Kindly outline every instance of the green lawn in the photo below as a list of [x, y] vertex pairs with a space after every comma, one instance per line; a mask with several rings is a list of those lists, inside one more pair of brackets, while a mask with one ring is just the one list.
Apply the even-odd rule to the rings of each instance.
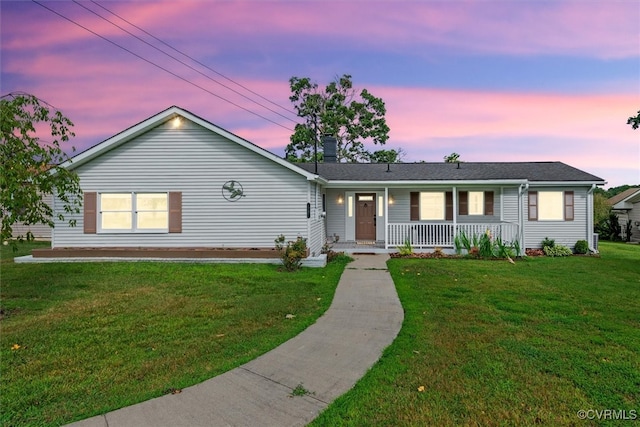
[[[219, 374], [254, 358], [294, 336], [311, 324], [328, 308], [340, 276], [347, 261], [343, 258], [323, 269], [305, 269], [296, 273], [281, 272], [273, 265], [238, 265], [147, 263], [13, 264], [11, 247], [2, 247], [0, 306], [2, 313], [0, 343], [0, 426], [58, 425], [91, 416], [187, 387]], [[39, 244], [22, 244], [17, 255], [23, 254]], [[286, 314], [295, 314], [295, 319], [285, 319]]]
[[[536, 258], [519, 261], [514, 265], [501, 261], [434, 259], [392, 259], [388, 264], [405, 310], [405, 321], [398, 337], [368, 374], [348, 393], [337, 400], [311, 425], [394, 426], [476, 426], [537, 425], [560, 426], [585, 425], [629, 425], [640, 422], [640, 246], [601, 243], [601, 257]], [[615, 416], [627, 417], [627, 421], [612, 421], [614, 414], [604, 415], [604, 410], [622, 411]], [[578, 418], [579, 410], [587, 411], [588, 421]]]

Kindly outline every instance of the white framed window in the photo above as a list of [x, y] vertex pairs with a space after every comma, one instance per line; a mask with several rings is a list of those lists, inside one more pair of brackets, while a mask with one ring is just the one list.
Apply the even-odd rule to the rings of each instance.
[[564, 219], [563, 191], [540, 191], [538, 194], [538, 220], [554, 220], [558, 221]]
[[109, 231], [132, 230], [132, 193], [117, 193], [115, 194], [100, 194], [100, 225], [102, 230]]
[[484, 199], [484, 191], [468, 191], [468, 215], [485, 215], [484, 208], [485, 204]]
[[99, 208], [99, 218], [100, 232], [168, 232], [169, 214], [169, 202], [167, 193], [100, 193], [98, 198]]
[[445, 192], [420, 192], [420, 220], [445, 220]]
[[528, 196], [528, 217], [529, 221], [574, 221], [574, 191], [529, 191]]

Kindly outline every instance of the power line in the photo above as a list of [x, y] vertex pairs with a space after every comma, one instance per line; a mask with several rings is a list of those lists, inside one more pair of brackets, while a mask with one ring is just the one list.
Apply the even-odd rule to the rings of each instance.
[[[249, 101], [293, 123], [297, 122], [262, 104], [232, 88], [216, 80], [181, 60], [157, 47], [148, 42], [108, 19], [104, 17], [75, 0], [73, 0], [74, 3], [107, 22], [133, 37], [174, 60], [212, 81], [235, 93]], [[127, 21], [103, 7], [102, 8], [128, 23], [130, 22]], [[178, 49], [171, 48], [175, 51], [182, 54]], [[96, 4], [101, 7], [102, 6], [94, 2]], [[183, 54], [183, 55], [188, 57], [187, 55]], [[142, 31], [146, 33], [143, 29]]]
[[94, 0], [91, 0], [91, 2], [142, 32], [171, 49], [212, 72], [258, 97], [271, 104], [297, 117], [297, 115], [289, 109], [277, 103], [272, 101], [258, 93], [232, 79], [203, 63], [183, 52], [179, 50], [140, 27], [131, 22], [114, 12], [103, 6]]
[[31, 1], [44, 8], [90, 33], [127, 52], [136, 57], [161, 70], [181, 80], [218, 98], [247, 112], [285, 129], [293, 132], [293, 130], [262, 115], [235, 103], [175, 73], [157, 64], [105, 37], [84, 26], [77, 22], [50, 8], [35, 0]]

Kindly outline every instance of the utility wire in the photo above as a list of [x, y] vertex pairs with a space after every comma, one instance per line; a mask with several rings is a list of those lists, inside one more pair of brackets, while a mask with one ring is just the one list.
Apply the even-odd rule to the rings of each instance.
[[258, 93], [219, 72], [185, 53], [175, 48], [166, 42], [131, 22], [100, 4], [94, 0], [91, 0], [91, 2], [142, 32], [176, 52], [223, 78], [271, 104], [297, 117], [295, 113], [289, 109], [277, 103], [272, 101]]
[[183, 81], [216, 97], [249, 113], [292, 132], [293, 130], [262, 115], [246, 108], [211, 91], [175, 73], [157, 64], [105, 37], [97, 33], [75, 21], [35, 0], [31, 0], [33, 2], [66, 20], [117, 47], [146, 62], [151, 65]]
[[[237, 94], [238, 95], [255, 104], [270, 111], [275, 114], [293, 123], [297, 123], [294, 120], [256, 101], [236, 90], [211, 77], [172, 55], [155, 46], [117, 24], [85, 6], [76, 0], [73, 0], [74, 3], [107, 22], [133, 37], [174, 60], [212, 81]], [[107, 8], [102, 8], [111, 13]], [[126, 23], [127, 21], [122, 18], [118, 16], [118, 18], [123, 19]], [[177, 52], [182, 53], [175, 49], [171, 48]], [[94, 2], [96, 4], [101, 7], [100, 5]], [[184, 56], [188, 56], [183, 54]]]

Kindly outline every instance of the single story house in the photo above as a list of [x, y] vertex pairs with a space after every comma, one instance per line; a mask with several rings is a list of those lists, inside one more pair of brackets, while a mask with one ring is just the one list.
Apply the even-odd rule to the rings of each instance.
[[[76, 250], [74, 256], [86, 256], [119, 251], [141, 256], [181, 250], [193, 255], [208, 250], [268, 250], [274, 248], [274, 238], [283, 233], [290, 241], [299, 236], [307, 239], [310, 257], [319, 257], [326, 242], [366, 246], [391, 251], [408, 240], [415, 249], [453, 248], [455, 234], [462, 230], [469, 234], [489, 232], [508, 241], [518, 240], [522, 248], [538, 248], [546, 236], [572, 248], [578, 240], [586, 240], [595, 252], [597, 243], [593, 233], [593, 189], [606, 183], [600, 178], [560, 162], [421, 163], [367, 164], [337, 163], [331, 157], [331, 144], [325, 148], [325, 162], [316, 165], [291, 163], [175, 105], [79, 154], [63, 165], [78, 173], [84, 196], [84, 213], [76, 217], [77, 227], [59, 221], [52, 233], [52, 252]], [[61, 201], [55, 198], [54, 210], [62, 209]]]
[[640, 242], [640, 187], [636, 187], [634, 188], [630, 188], [608, 200], [609, 205], [611, 205], [613, 211], [618, 217], [620, 226], [621, 226], [623, 235], [619, 236], [624, 240], [627, 240], [626, 231], [626, 225], [631, 222], [630, 236], [629, 241], [634, 242]]

